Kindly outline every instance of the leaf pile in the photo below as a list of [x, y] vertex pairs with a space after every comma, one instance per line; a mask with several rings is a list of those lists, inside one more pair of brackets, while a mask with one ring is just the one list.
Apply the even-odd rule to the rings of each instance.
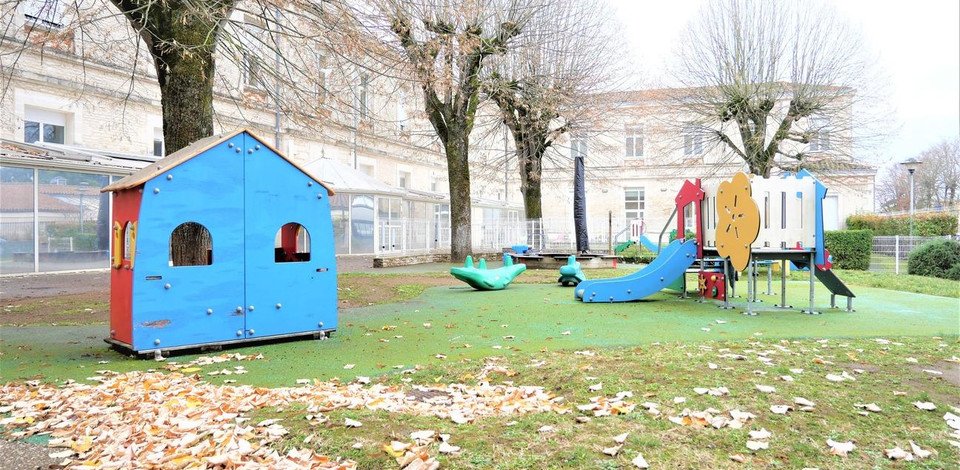
[[317, 454], [308, 449], [292, 449], [284, 455], [266, 445], [288, 433], [275, 419], [251, 425], [245, 414], [261, 407], [282, 407], [294, 403], [304, 403], [317, 414], [340, 409], [366, 409], [440, 417], [461, 423], [485, 416], [498, 416], [559, 410], [562, 401], [538, 387], [479, 384], [475, 386], [456, 384], [432, 387], [417, 386], [410, 390], [381, 384], [368, 386], [358, 383], [317, 382], [308, 386], [271, 389], [247, 386], [221, 386], [203, 382], [198, 375], [184, 375], [180, 373], [132, 372], [122, 374], [100, 370], [95, 384], [72, 383], [59, 387], [36, 383], [0, 385], [0, 412], [11, 414], [0, 422], [15, 437], [49, 433], [54, 457], [64, 459], [64, 465], [104, 468], [127, 468], [134, 464], [156, 467], [181, 468], [199, 466], [242, 468], [355, 468], [355, 463]]

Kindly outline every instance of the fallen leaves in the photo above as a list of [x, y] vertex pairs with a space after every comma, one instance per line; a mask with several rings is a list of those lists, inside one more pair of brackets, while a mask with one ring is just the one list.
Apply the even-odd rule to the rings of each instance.
[[638, 469], [645, 469], [649, 468], [649, 464], [644, 458], [641, 453], [637, 453], [636, 457], [630, 462]]
[[[539, 387], [480, 384], [473, 386], [461, 384], [407, 388], [385, 384], [363, 385], [363, 379], [347, 384], [299, 379], [296, 386], [269, 389], [249, 386], [225, 386], [202, 382], [197, 376], [178, 373], [132, 372], [121, 374], [100, 370], [101, 380], [93, 384], [72, 382], [59, 387], [36, 382], [0, 385], [3, 409], [10, 415], [0, 419], [0, 426], [16, 431], [20, 437], [49, 433], [51, 453], [68, 461], [63, 465], [70, 467], [93, 461], [97, 467], [124, 468], [139, 465], [150, 467], [199, 467], [210, 466], [270, 468], [355, 468], [353, 461], [336, 459], [305, 449], [292, 448], [284, 454], [267, 445], [289, 432], [278, 420], [267, 419], [251, 426], [244, 414], [265, 407], [286, 407], [295, 403], [307, 403], [307, 419], [313, 426], [330, 422], [323, 414], [338, 409], [359, 410], [364, 409], [438, 417], [465, 423], [482, 416], [509, 416], [539, 412], [567, 412], [558, 398]], [[410, 470], [436, 468], [439, 464], [424, 452], [410, 447], [398, 456]], [[200, 361], [211, 364], [233, 360], [251, 360], [258, 356], [226, 355]], [[345, 418], [344, 427], [362, 427], [358, 420]], [[180, 364], [169, 363], [164, 365], [181, 370]], [[443, 451], [454, 451], [449, 443]]]
[[713, 408], [709, 408], [702, 411], [692, 411], [688, 409], [684, 409], [678, 416], [669, 416], [668, 420], [678, 425], [696, 428], [702, 428], [711, 427], [717, 429], [728, 427], [734, 429], [740, 429], [748, 422], [756, 418], [754, 414], [734, 409], [729, 411], [725, 414]]
[[773, 393], [776, 391], [775, 387], [764, 385], [757, 384], [755, 387], [759, 392], [764, 393]]
[[793, 407], [789, 405], [773, 405], [770, 407], [770, 411], [775, 414], [784, 415], [793, 409]]
[[934, 451], [929, 451], [922, 448], [917, 445], [912, 441], [909, 442], [910, 451], [904, 450], [898, 446], [891, 449], [884, 449], [884, 454], [888, 459], [895, 460], [911, 461], [928, 458], [936, 452]]
[[814, 411], [815, 403], [805, 398], [801, 397], [794, 397], [794, 404], [800, 406], [800, 411]]
[[870, 412], [875, 413], [880, 413], [882, 410], [877, 404], [873, 403], [861, 404], [863, 403], [855, 403], [853, 406], [862, 410], [861, 414], [866, 415]]
[[841, 374], [827, 374], [825, 378], [829, 381], [834, 382], [855, 381], [856, 379], [851, 375], [845, 371], [842, 371]]
[[730, 391], [726, 387], [720, 386], [721, 387], [710, 388], [700, 387], [694, 388], [695, 394], [702, 395], [706, 394], [712, 396], [717, 396], [717, 397], [729, 395]]
[[852, 451], [856, 448], [855, 444], [851, 441], [845, 442], [839, 442], [829, 439], [826, 442], [829, 447], [830, 445], [830, 454], [845, 457]]

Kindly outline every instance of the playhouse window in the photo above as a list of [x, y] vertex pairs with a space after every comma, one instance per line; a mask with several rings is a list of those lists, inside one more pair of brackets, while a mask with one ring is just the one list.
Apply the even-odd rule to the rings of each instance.
[[275, 262], [279, 263], [288, 262], [303, 262], [310, 261], [310, 236], [306, 228], [296, 222], [292, 222], [284, 225], [279, 229], [275, 237]]
[[188, 266], [211, 265], [213, 261], [212, 237], [208, 229], [201, 224], [194, 222], [186, 222], [176, 227], [173, 231], [170, 238], [170, 266]]

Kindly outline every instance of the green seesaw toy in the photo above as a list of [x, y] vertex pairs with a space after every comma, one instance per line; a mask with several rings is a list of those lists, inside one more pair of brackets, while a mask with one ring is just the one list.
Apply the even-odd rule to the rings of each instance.
[[526, 264], [514, 264], [512, 257], [508, 254], [504, 254], [504, 266], [496, 269], [487, 269], [485, 259], [480, 259], [478, 267], [474, 267], [472, 256], [467, 256], [463, 267], [457, 267], [451, 268], [450, 273], [457, 279], [466, 283], [475, 289], [480, 290], [502, 290], [514, 280], [518, 275], [526, 270]]
[[573, 255], [569, 256], [567, 265], [560, 267], [560, 276], [558, 280], [559, 283], [564, 286], [575, 286], [586, 279], [584, 272], [582, 271], [580, 263], [576, 261], [576, 256]]

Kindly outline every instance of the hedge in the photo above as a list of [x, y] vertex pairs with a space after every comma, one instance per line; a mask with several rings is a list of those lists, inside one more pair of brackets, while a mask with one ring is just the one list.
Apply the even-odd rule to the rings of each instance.
[[[879, 236], [910, 235], [910, 215], [889, 216], [870, 214], [868, 215], [852, 215], [847, 218], [847, 228], [853, 230], [872, 230], [873, 234]], [[953, 235], [957, 233], [958, 225], [958, 218], [956, 214], [946, 213], [928, 213], [914, 214], [914, 236], [936, 236]]]
[[830, 251], [832, 258], [833, 268], [840, 269], [865, 270], [869, 269], [873, 234], [871, 230], [840, 230], [826, 232], [824, 241], [826, 249]]
[[911, 252], [908, 261], [908, 272], [911, 274], [956, 280], [960, 280], [960, 243], [954, 240], [944, 239], [927, 242]]
[[619, 255], [619, 259], [624, 262], [631, 263], [640, 263], [649, 264], [658, 255], [637, 244], [630, 246], [622, 251]]

